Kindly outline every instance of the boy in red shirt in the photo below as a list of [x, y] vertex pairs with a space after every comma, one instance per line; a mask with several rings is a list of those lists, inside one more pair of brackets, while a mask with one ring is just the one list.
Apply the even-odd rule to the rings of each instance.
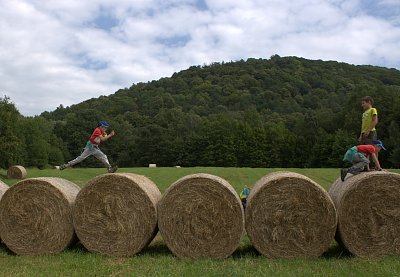
[[386, 150], [381, 140], [377, 140], [373, 142], [373, 145], [358, 145], [351, 148], [347, 151], [343, 160], [349, 161], [353, 164], [350, 168], [346, 169], [341, 169], [341, 180], [344, 181], [347, 174], [348, 173], [355, 175], [360, 173], [360, 172], [364, 171], [365, 167], [369, 172], [369, 164], [370, 162], [369, 157], [371, 156], [376, 166], [376, 170], [381, 171], [382, 169], [378, 159], [377, 154], [381, 149]]
[[114, 131], [107, 135], [106, 130], [109, 126], [108, 122], [102, 121], [98, 125], [92, 134], [87, 142], [83, 152], [75, 159], [67, 163], [60, 166], [58, 169], [63, 170], [68, 167], [70, 167], [76, 164], [81, 162], [88, 157], [92, 155], [98, 159], [106, 166], [109, 173], [113, 173], [117, 171], [118, 167], [116, 166], [111, 166], [106, 155], [99, 149], [99, 144], [104, 141], [108, 140], [110, 138], [115, 135]]

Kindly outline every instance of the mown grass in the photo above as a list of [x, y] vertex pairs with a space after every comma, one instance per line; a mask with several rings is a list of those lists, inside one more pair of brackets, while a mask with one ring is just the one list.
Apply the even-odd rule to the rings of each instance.
[[[219, 260], [204, 259], [194, 260], [181, 259], [172, 255], [158, 234], [151, 244], [136, 256], [124, 258], [107, 257], [90, 253], [79, 244], [58, 254], [33, 257], [16, 256], [9, 252], [4, 245], [0, 246], [0, 252], [1, 276], [398, 276], [400, 271], [400, 258], [396, 257], [371, 258], [365, 259], [353, 257], [333, 242], [329, 250], [321, 258], [269, 259], [258, 254], [246, 236], [239, 247], [230, 258]], [[244, 185], [251, 185], [267, 173], [280, 169], [236, 168], [199, 168], [123, 168], [118, 172], [130, 172], [144, 175], [152, 179], [159, 187], [162, 192], [172, 183], [185, 175], [201, 172], [217, 175], [229, 181], [238, 193]], [[59, 177], [67, 179], [83, 187], [87, 181], [97, 175], [105, 173], [104, 169], [77, 169], [59, 171], [52, 169], [39, 170], [35, 169], [28, 169], [28, 177]], [[327, 190], [339, 174], [339, 169], [287, 169], [308, 176]], [[1, 180], [10, 185], [14, 184], [17, 180], [9, 180], [4, 178], [6, 171], [0, 170]], [[400, 170], [391, 170], [399, 174]]]

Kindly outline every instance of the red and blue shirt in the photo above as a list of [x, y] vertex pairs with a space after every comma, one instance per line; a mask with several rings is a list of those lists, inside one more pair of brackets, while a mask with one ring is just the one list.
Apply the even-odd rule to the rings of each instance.
[[100, 136], [104, 135], [103, 134], [103, 133], [102, 129], [98, 127], [99, 128], [96, 128], [90, 137], [89, 140], [92, 144], [99, 145], [101, 141]]
[[376, 150], [374, 146], [372, 145], [357, 145], [358, 152], [362, 153], [368, 158], [372, 153], [376, 153]]

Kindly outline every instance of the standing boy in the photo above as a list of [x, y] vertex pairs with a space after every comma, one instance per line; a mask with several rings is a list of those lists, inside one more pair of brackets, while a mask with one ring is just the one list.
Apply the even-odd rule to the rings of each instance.
[[373, 142], [373, 145], [358, 145], [348, 149], [345, 155], [343, 160], [351, 162], [353, 164], [350, 168], [346, 169], [341, 169], [341, 180], [344, 181], [347, 174], [348, 173], [355, 175], [360, 173], [360, 172], [364, 171], [365, 167], [369, 172], [369, 164], [370, 162], [369, 157], [371, 156], [376, 166], [376, 170], [381, 171], [382, 169], [378, 159], [377, 154], [381, 149], [386, 150], [381, 140], [377, 140]]
[[373, 99], [369, 96], [364, 96], [361, 101], [361, 105], [364, 111], [362, 117], [362, 122], [361, 133], [359, 137], [359, 141], [361, 145], [371, 144], [371, 146], [376, 139], [377, 141], [377, 135], [376, 128], [375, 128], [378, 122], [378, 114], [376, 108], [372, 107], [374, 103]]
[[99, 149], [99, 144], [104, 141], [108, 140], [110, 138], [116, 134], [112, 130], [110, 134], [105, 133], [109, 125], [106, 121], [101, 121], [88, 140], [84, 149], [80, 156], [73, 160], [67, 163], [60, 166], [58, 169], [63, 170], [76, 164], [81, 162], [88, 157], [92, 155], [98, 159], [106, 166], [109, 173], [113, 173], [117, 171], [118, 167], [116, 166], [111, 166], [106, 155]]

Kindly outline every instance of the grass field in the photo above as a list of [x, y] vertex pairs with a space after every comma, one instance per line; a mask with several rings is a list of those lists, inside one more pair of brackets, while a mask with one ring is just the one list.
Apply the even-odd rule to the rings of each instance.
[[[0, 276], [200, 276], [347, 276], [398, 276], [400, 272], [400, 257], [388, 257], [363, 259], [350, 256], [334, 242], [326, 254], [319, 258], [269, 259], [258, 254], [251, 245], [247, 237], [243, 239], [240, 246], [230, 258], [219, 260], [212, 260], [208, 259], [192, 260], [181, 259], [172, 255], [158, 234], [151, 244], [135, 257], [117, 258], [91, 254], [79, 244], [59, 254], [33, 257], [16, 256], [8, 252], [4, 245], [0, 245], [0, 261], [1, 267]], [[171, 184], [179, 178], [189, 174], [202, 172], [217, 175], [227, 180], [239, 193], [244, 185], [251, 185], [267, 173], [280, 169], [234, 168], [122, 168], [117, 172], [130, 172], [147, 176], [157, 184], [162, 192]], [[83, 187], [88, 180], [100, 174], [105, 173], [105, 169], [77, 169], [59, 171], [52, 169], [39, 170], [35, 169], [28, 169], [28, 177], [60, 177], [71, 181]], [[339, 169], [287, 169], [291, 171], [306, 175], [327, 189], [339, 175]], [[0, 169], [0, 176], [2, 181], [10, 185], [17, 181], [5, 179], [6, 171]], [[400, 173], [400, 169], [391, 171]]]

